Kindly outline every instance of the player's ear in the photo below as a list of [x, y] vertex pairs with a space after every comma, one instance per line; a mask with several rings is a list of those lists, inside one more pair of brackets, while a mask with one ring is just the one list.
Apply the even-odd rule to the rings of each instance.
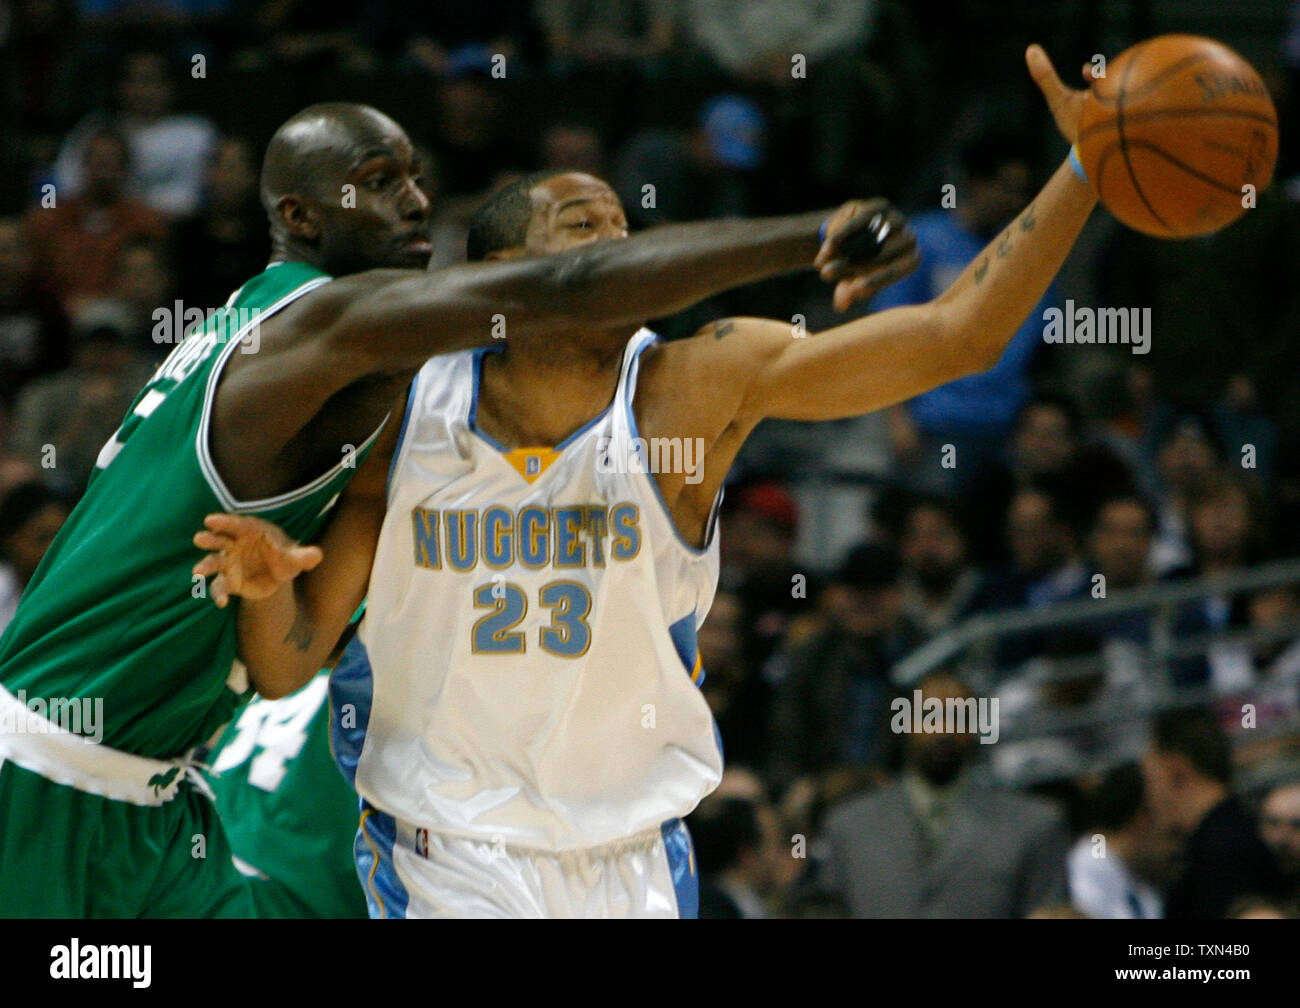
[[313, 241], [319, 236], [320, 225], [316, 215], [308, 205], [297, 196], [286, 195], [280, 197], [276, 204], [276, 212], [286, 232], [291, 236]]
[[486, 253], [484, 257], [485, 261], [507, 261], [523, 257], [527, 254], [527, 249], [523, 247], [513, 247], [504, 249], [494, 250]]

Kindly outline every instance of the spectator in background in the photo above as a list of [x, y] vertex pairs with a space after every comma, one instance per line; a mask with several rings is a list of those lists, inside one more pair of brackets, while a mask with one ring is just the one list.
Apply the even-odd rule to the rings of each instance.
[[687, 819], [695, 851], [700, 879], [700, 918], [705, 919], [762, 919], [770, 916], [769, 901], [774, 895], [778, 873], [774, 868], [774, 861], [788, 857], [775, 811], [766, 803], [743, 797], [720, 797], [710, 794]]
[[899, 548], [902, 565], [901, 581], [904, 613], [926, 636], [932, 636], [949, 627], [970, 613], [982, 588], [983, 578], [979, 570], [970, 562], [968, 542], [954, 506], [938, 498], [917, 498], [905, 514]]
[[534, 5], [537, 18], [545, 34], [548, 52], [548, 70], [557, 75], [592, 73], [603, 75], [620, 72], [654, 73], [658, 63], [669, 51], [674, 35], [674, 0], [538, 0]]
[[1012, 497], [1006, 510], [1004, 535], [1011, 561], [1009, 566], [991, 572], [976, 602], [976, 607], [982, 610], [1007, 608], [1041, 610], [1078, 594], [1088, 582], [1088, 572], [1084, 566], [1077, 532], [1068, 519], [1058, 495], [1045, 486], [1021, 488]]
[[[696, 128], [686, 132], [650, 128], [633, 136], [621, 153], [616, 164], [614, 185], [635, 227], [647, 227], [666, 222], [749, 215], [752, 203], [750, 173], [761, 164], [764, 151], [765, 120], [757, 105], [740, 95], [722, 95], [709, 99], [700, 109]], [[652, 186], [653, 201], [647, 201], [646, 185]]]
[[0, 450], [0, 498], [4, 497], [10, 490], [24, 483], [40, 481], [40, 470], [30, 461], [10, 452]]
[[69, 514], [68, 505], [49, 488], [38, 482], [28, 482], [10, 489], [0, 500], [0, 635], [15, 614], [19, 599], [48, 548]]
[[1221, 448], [1211, 420], [1197, 411], [1187, 410], [1175, 418], [1158, 437], [1156, 457], [1161, 490], [1158, 502], [1156, 539], [1153, 545], [1152, 563], [1157, 574], [1164, 574], [1191, 566], [1193, 561], [1188, 516], [1190, 502], [1209, 482], [1221, 473]]
[[1166, 897], [1166, 916], [1171, 919], [1224, 919], [1234, 901], [1245, 895], [1276, 896], [1281, 881], [1270, 851], [1260, 837], [1254, 820], [1231, 790], [1232, 769], [1229, 741], [1209, 713], [1199, 709], [1167, 711], [1155, 720], [1153, 742], [1142, 762], [1145, 786], [1159, 826], [1174, 831], [1183, 841], [1182, 870]]
[[[1075, 598], [1105, 598], [1156, 583], [1151, 561], [1155, 532], [1155, 513], [1150, 504], [1134, 492], [1123, 492], [1103, 499], [1090, 522], [1086, 545], [1089, 578]], [[1068, 644], [1076, 651], [1101, 651], [1110, 667], [1108, 677], [1124, 683], [1147, 678], [1149, 667], [1145, 656], [1163, 627], [1177, 640], [1186, 640], [1208, 633], [1208, 625], [1203, 608], [1188, 604], [1171, 613], [1144, 608], [1103, 616], [1076, 627]], [[1181, 687], [1206, 683], [1210, 668], [1204, 656], [1197, 654], [1172, 660], [1169, 670], [1174, 684]]]
[[477, 197], [496, 188], [502, 176], [527, 171], [532, 165], [530, 150], [512, 130], [502, 103], [499, 82], [491, 80], [486, 65], [471, 69], [438, 85], [434, 103], [434, 133], [429, 142], [442, 170], [440, 181], [443, 194], [448, 197]]
[[1155, 529], [1155, 516], [1150, 504], [1136, 494], [1126, 493], [1109, 497], [1099, 505], [1089, 528], [1087, 540], [1088, 566], [1103, 577], [1104, 597], [1151, 583], [1154, 579], [1150, 561]]
[[792, 54], [800, 53], [812, 67], [852, 52], [857, 44], [869, 33], [876, 5], [872, 0], [761, 0], [738, 5], [728, 0], [688, 0], [683, 9], [686, 37], [726, 73], [738, 78], [783, 85], [791, 80]]
[[113, 268], [123, 247], [137, 238], [164, 241], [168, 231], [162, 218], [148, 207], [125, 196], [124, 188], [129, 166], [127, 147], [120, 134], [104, 128], [88, 137], [84, 145], [83, 192], [72, 198], [58, 191], [54, 206], [33, 208], [26, 217], [25, 232], [32, 251], [36, 277], [56, 295], [69, 315], [74, 314], [90, 300], [112, 293]]
[[169, 317], [174, 317], [173, 277], [171, 261], [163, 246], [147, 240], [137, 240], [127, 244], [120, 253], [114, 275], [114, 293], [111, 302], [120, 308], [127, 327], [123, 334], [129, 348], [158, 361], [170, 351], [179, 335], [170, 323], [164, 326], [171, 341], [159, 342], [160, 322], [156, 314], [160, 308], [167, 310]]
[[[1201, 577], [1231, 576], [1262, 559], [1266, 540], [1260, 509], [1242, 480], [1217, 472], [1208, 478], [1189, 494], [1187, 505], [1188, 530], [1193, 564], [1189, 572]], [[1196, 622], [1211, 632], [1220, 633], [1244, 628], [1250, 622], [1242, 599], [1219, 593], [1188, 604], [1196, 614]], [[1208, 654], [1210, 681], [1218, 693], [1252, 684], [1254, 676], [1236, 675], [1247, 670], [1242, 665], [1234, 669], [1229, 657], [1240, 649], [1215, 642]]]
[[1260, 831], [1262, 838], [1272, 852], [1282, 875], [1282, 894], [1287, 900], [1300, 901], [1300, 780], [1277, 784], [1265, 797], [1260, 808]]
[[[1217, 470], [1209, 474], [1189, 491], [1186, 503], [1189, 541], [1193, 560], [1193, 571], [1200, 576], [1230, 575], [1262, 560], [1268, 538], [1265, 526], [1262, 503], [1255, 498], [1243, 479]], [[1219, 602], [1210, 621], [1213, 629], [1222, 629], [1230, 625], [1225, 603]]]
[[118, 427], [140, 388], [148, 379], [154, 368], [129, 345], [126, 334], [131, 323], [115, 305], [96, 304], [87, 307], [73, 319], [74, 362], [67, 370], [32, 381], [21, 392], [16, 404], [12, 437], [13, 449], [19, 456], [41, 464], [43, 478], [57, 491], [73, 497], [81, 495], [101, 450]]
[[1257, 638], [1249, 642], [1226, 640], [1213, 641], [1209, 650], [1211, 681], [1216, 697], [1214, 708], [1221, 726], [1233, 743], [1235, 764], [1242, 768], [1259, 768], [1271, 761], [1300, 758], [1300, 590], [1294, 585], [1279, 585], [1258, 589], [1247, 598], [1247, 624]]
[[806, 573], [797, 569], [790, 558], [799, 520], [798, 510], [788, 491], [778, 483], [757, 483], [734, 493], [722, 519], [720, 585], [740, 598], [744, 611], [745, 660], [760, 671], [784, 636], [792, 619], [811, 609], [808, 599], [817, 597]]
[[812, 778], [815, 790], [822, 791], [818, 779], [843, 767], [879, 768], [887, 764], [894, 739], [889, 730], [890, 703], [897, 691], [891, 676], [892, 666], [920, 642], [921, 633], [904, 614], [898, 555], [888, 547], [867, 543], [852, 549], [828, 585], [822, 599], [828, 615], [826, 628], [802, 643], [777, 653], [771, 663], [777, 682], [772, 704], [771, 739], [768, 764], [772, 781], [783, 789], [798, 778]]
[[[1012, 497], [1006, 514], [1005, 535], [1011, 558], [1010, 564], [990, 571], [972, 607], [980, 612], [1010, 609], [1040, 611], [1079, 595], [1089, 585], [1089, 572], [1083, 564], [1078, 532], [1066, 515], [1059, 494], [1045, 486], [1022, 488]], [[994, 661], [999, 672], [1012, 669], [1045, 650], [1043, 631], [1031, 631], [1003, 637], [997, 643]]]
[[198, 213], [184, 221], [176, 228], [174, 245], [178, 295], [186, 305], [206, 309], [219, 307], [250, 277], [264, 268], [270, 256], [264, 214], [259, 201], [257, 171], [248, 142], [241, 137], [225, 136], [218, 142], [206, 167], [204, 205]]
[[[682, 5], [682, 60], [697, 63], [697, 74], [740, 83], [746, 93], [759, 100], [772, 119], [772, 158], [761, 180], [766, 212], [792, 211], [794, 197], [834, 203], [855, 193], [881, 191], [884, 176], [896, 171], [917, 132], [914, 127], [927, 116], [928, 94], [920, 80], [925, 71], [905, 5], [873, 0], [754, 0], [741, 4], [726, 0], [690, 0]], [[798, 188], [788, 185], [793, 177], [802, 180]]]
[[1129, 487], [1133, 481], [1129, 469], [1107, 446], [1085, 440], [1083, 418], [1073, 400], [1062, 395], [1040, 392], [1033, 395], [1018, 411], [1006, 458], [995, 459], [975, 476], [959, 499], [962, 512], [968, 523], [975, 557], [985, 565], [1007, 564], [1011, 559], [1006, 552], [1005, 523], [1013, 494], [1031, 487], [1050, 488], [1056, 495], [1062, 519], [1079, 526], [1090, 517], [1092, 507], [1100, 497]]
[[1082, 418], [1073, 402], [1066, 398], [1039, 393], [1030, 398], [1018, 411], [1006, 458], [994, 459], [972, 478], [966, 492], [961, 495], [962, 510], [970, 523], [978, 557], [985, 563], [1005, 563], [1007, 558], [1003, 547], [1005, 523], [1011, 498], [1018, 491], [1046, 480], [1061, 481], [1078, 455], [1082, 441]]
[[356, 5], [324, 5], [302, 0], [262, 0], [256, 7], [254, 15], [255, 26], [259, 40], [266, 40], [273, 68], [290, 72], [313, 91], [318, 89], [312, 86], [340, 73], [355, 74], [368, 72], [374, 68], [376, 58], [364, 41], [364, 8]]
[[764, 678], [746, 660], [742, 603], [734, 593], [720, 590], [715, 596], [707, 618], [699, 629], [698, 638], [702, 666], [705, 676], [702, 690], [713, 714], [721, 737], [724, 754], [729, 765], [760, 766], [766, 761], [768, 754], [768, 714], [771, 690]]
[[21, 222], [12, 218], [0, 218], [0, 405], [10, 405], [20, 386], [32, 378], [65, 367], [70, 357], [67, 320], [55, 298], [35, 282], [30, 251], [23, 240]]
[[[976, 784], [969, 771], [977, 744], [976, 735], [948, 730], [905, 735], [904, 768], [899, 778], [834, 810], [827, 818], [825, 836], [829, 849], [827, 885], [844, 896], [856, 917], [1022, 918], [1043, 905], [1065, 900], [1067, 835], [1058, 813], [1043, 801]], [[967, 700], [973, 697], [964, 682], [940, 672], [919, 684], [924, 700]]]
[[1147, 919], [1163, 917], [1163, 901], [1154, 884], [1167, 874], [1170, 852], [1162, 842], [1151, 810], [1145, 805], [1141, 769], [1133, 762], [1111, 768], [1091, 795], [1088, 831], [1074, 843], [1068, 858], [1070, 902], [1092, 919]]
[[1248, 374], [1240, 373], [1229, 377], [1221, 398], [1214, 408], [1214, 418], [1224, 444], [1226, 465], [1243, 470], [1243, 475], [1252, 476], [1259, 490], [1268, 490], [1274, 486], [1278, 438], [1277, 424], [1264, 411], [1254, 380]]
[[510, 76], [516, 74], [519, 63], [536, 55], [532, 5], [528, 0], [479, 0], [473, 3], [451, 4], [412, 4], [399, 0], [371, 0], [368, 19], [378, 51], [384, 58], [397, 61], [400, 67], [443, 78], [457, 77], [466, 67], [481, 65], [495, 54], [504, 57]]
[[61, 197], [81, 195], [89, 186], [85, 168], [85, 150], [90, 138], [109, 126], [126, 138], [130, 153], [130, 169], [126, 185], [128, 194], [171, 220], [191, 215], [199, 208], [205, 167], [218, 137], [214, 125], [204, 116], [178, 113], [173, 110], [176, 82], [165, 55], [151, 51], [133, 51], [126, 56], [119, 77], [119, 113], [111, 118], [98, 113], [85, 117], [67, 138], [54, 165], [55, 185]]
[[[1029, 390], [1028, 371], [1041, 342], [1045, 309], [1058, 299], [1051, 287], [1012, 338], [997, 364], [990, 370], [940, 386], [890, 410], [890, 423], [896, 463], [913, 487], [933, 493], [952, 494], [967, 486], [998, 456]], [[881, 292], [871, 303], [874, 310], [927, 302], [945, 291], [994, 236], [1026, 206], [1034, 187], [1029, 159], [1017, 137], [988, 134], [969, 144], [962, 153], [962, 176], [956, 185], [954, 209], [936, 210], [911, 217], [910, 225], [917, 237], [922, 263], [911, 275]], [[944, 451], [951, 445], [956, 456]]]
[[1087, 404], [1099, 443], [1115, 455], [1131, 471], [1136, 488], [1145, 496], [1155, 500], [1160, 491], [1160, 482], [1155, 459], [1157, 435], [1169, 421], [1173, 408], [1156, 396], [1152, 371], [1149, 366], [1132, 359], [1124, 360], [1109, 356], [1096, 359], [1093, 373], [1080, 378], [1080, 401]]

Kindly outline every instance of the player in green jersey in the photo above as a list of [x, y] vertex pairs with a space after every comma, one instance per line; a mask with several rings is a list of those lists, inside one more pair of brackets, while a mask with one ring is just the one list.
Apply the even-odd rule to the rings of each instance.
[[[248, 686], [273, 699], [301, 684], [267, 669], [248, 684], [237, 661], [236, 607], [215, 609], [190, 570], [200, 555], [190, 540], [205, 515], [219, 511], [266, 518], [301, 542], [316, 538], [334, 502], [374, 443], [410, 377], [431, 354], [488, 344], [507, 325], [510, 340], [581, 339], [620, 349], [641, 320], [670, 314], [722, 290], [813, 264], [825, 212], [764, 220], [681, 225], [548, 257], [457, 267], [427, 275], [429, 210], [411, 142], [393, 120], [363, 105], [329, 104], [308, 107], [276, 130], [264, 159], [260, 192], [270, 220], [273, 263], [168, 356], [104, 449], [84, 496], [48, 551], [0, 643], [0, 917], [242, 916], [253, 913], [246, 881], [232, 869], [229, 848], [192, 753], [226, 722]], [[870, 222], [853, 205], [842, 209], [823, 271], [842, 304], [896, 278], [902, 266], [877, 261], [871, 243], [852, 256], [848, 250]], [[93, 736], [71, 713], [102, 706]], [[312, 646], [310, 628], [294, 627], [288, 640], [303, 651]], [[570, 327], [577, 309], [589, 327], [578, 335]], [[334, 521], [329, 535], [350, 536], [346, 521]]]
[[259, 918], [366, 918], [368, 912], [353, 860], [353, 841], [358, 815], [358, 798], [339, 772], [329, 748], [329, 709], [326, 701], [329, 672], [323, 670], [302, 689], [279, 700], [253, 699], [227, 728], [211, 758], [212, 785], [221, 819], [234, 853], [236, 867], [250, 879], [250, 888]]

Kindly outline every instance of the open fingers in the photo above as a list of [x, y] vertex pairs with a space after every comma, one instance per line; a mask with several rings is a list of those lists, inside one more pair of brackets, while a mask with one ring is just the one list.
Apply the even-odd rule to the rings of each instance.
[[235, 546], [236, 540], [228, 535], [207, 531], [201, 531], [195, 534], [192, 541], [195, 546], [206, 551], [221, 551], [228, 550]]
[[192, 574], [207, 577], [220, 573], [225, 570], [228, 562], [226, 554], [219, 552], [214, 552], [206, 555], [193, 565]]
[[224, 573], [219, 573], [215, 579], [211, 582], [210, 589], [212, 599], [218, 608], [224, 609], [228, 605], [230, 591], [228, 579]]
[[1054, 107], [1069, 93], [1069, 89], [1058, 75], [1050, 59], [1042, 47], [1036, 43], [1030, 45], [1026, 51], [1026, 62], [1031, 76], [1048, 101], [1050, 107]]
[[324, 559], [323, 551], [317, 546], [300, 546], [294, 548], [291, 552], [301, 571], [309, 571], [318, 566]]

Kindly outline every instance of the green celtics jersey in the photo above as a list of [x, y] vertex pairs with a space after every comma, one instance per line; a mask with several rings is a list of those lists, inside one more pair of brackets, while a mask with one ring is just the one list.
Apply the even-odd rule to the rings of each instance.
[[323, 671], [299, 691], [276, 701], [254, 698], [227, 729], [210, 761], [220, 817], [239, 868], [249, 876], [260, 916], [366, 918], [368, 913], [352, 855], [358, 820], [358, 799], [339, 771], [329, 749], [328, 671]]
[[255, 352], [260, 345], [257, 323], [331, 278], [304, 263], [277, 263], [255, 277], [172, 351], [133, 403], [121, 427], [103, 449], [83, 497], [48, 550], [0, 643], [0, 687], [29, 697], [102, 699], [102, 744], [146, 757], [170, 760], [206, 740], [229, 719], [245, 686], [235, 674], [237, 601], [219, 611], [190, 571], [202, 554], [191, 542], [207, 514], [220, 511], [262, 516], [299, 541], [311, 540], [375, 437], [308, 485], [270, 499], [238, 502], [218, 475], [209, 450], [213, 401], [223, 365], [233, 352]]

